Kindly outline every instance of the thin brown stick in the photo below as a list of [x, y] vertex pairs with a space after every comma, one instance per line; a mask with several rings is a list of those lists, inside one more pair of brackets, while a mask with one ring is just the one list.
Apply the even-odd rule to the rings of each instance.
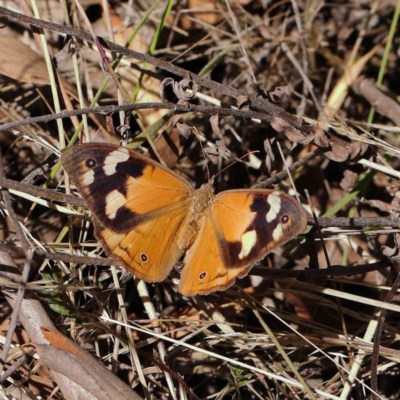
[[58, 113], [54, 113], [26, 119], [11, 122], [11, 123], [0, 125], [0, 131], [4, 131], [25, 125], [52, 121], [61, 118], [69, 118], [73, 116], [77, 116], [95, 113], [108, 115], [121, 111], [127, 112], [139, 110], [152, 109], [167, 109], [182, 113], [192, 112], [196, 112], [204, 114], [213, 115], [233, 116], [242, 118], [253, 119], [259, 119], [266, 122], [270, 122], [273, 118], [269, 115], [264, 113], [248, 110], [250, 111], [245, 111], [228, 108], [224, 108], [207, 106], [199, 106], [190, 104], [184, 105], [169, 103], [156, 103], [142, 103], [123, 105], [112, 105], [82, 108], [74, 110], [65, 110]]
[[390, 119], [394, 122], [396, 126], [400, 126], [400, 106], [397, 101], [396, 101], [384, 93], [376, 86], [376, 82], [372, 79], [368, 79], [363, 75], [356, 80], [352, 86], [356, 93], [362, 95], [371, 105], [378, 113], [385, 116]]
[[[8, 214], [12, 221], [16, 232], [23, 248], [26, 253], [28, 252], [30, 246], [28, 241], [22, 229], [19, 221], [17, 216], [14, 211], [12, 204], [10, 193], [6, 190], [2, 190], [2, 193], [4, 201]], [[1, 149], [0, 151], [0, 179], [5, 179], [4, 167], [3, 163]]]
[[[258, 183], [254, 187], [266, 188], [267, 187], [276, 184], [285, 179], [288, 175], [287, 169], [282, 171], [273, 176]], [[324, 154], [321, 150], [317, 148], [311, 152], [306, 155], [305, 157], [294, 163], [289, 167], [289, 171], [292, 172], [301, 167], [307, 164], [307, 162], [319, 155]]]
[[55, 190], [44, 189], [24, 183], [8, 179], [0, 174], [0, 187], [15, 190], [35, 196], [48, 199], [53, 201], [62, 202], [73, 206], [80, 207], [84, 207], [85, 205], [84, 200], [78, 197], [74, 196], [67, 195], [63, 193], [54, 191]]
[[24, 355], [21, 357], [4, 372], [0, 377], [0, 384], [2, 384], [26, 362], [28, 358], [26, 355]]
[[[307, 279], [338, 276], [349, 276], [359, 274], [364, 274], [371, 271], [377, 271], [391, 266], [396, 261], [396, 257], [384, 259], [375, 263], [351, 266], [342, 266], [334, 265], [329, 268], [316, 270], [311, 269], [299, 270], [266, 269], [255, 266], [252, 271], [254, 275], [266, 276], [273, 278], [288, 278]], [[107, 258], [97, 257], [92, 257], [36, 251], [34, 256], [55, 261], [72, 262], [76, 264], [97, 265], [104, 266], [119, 265], [115, 260]], [[17, 250], [23, 250], [15, 246], [0, 244], [0, 251], [4, 251], [10, 253]], [[0, 272], [0, 275], [9, 276], [8, 272]], [[19, 284], [20, 277], [12, 279]]]
[[[356, 218], [340, 217], [325, 217], [321, 218], [318, 218], [318, 224], [323, 228], [333, 227], [350, 228], [358, 229], [359, 228], [369, 227], [373, 226], [378, 227], [385, 227], [400, 228], [400, 221], [390, 217], [360, 217]], [[310, 217], [308, 220], [308, 225], [312, 226], [316, 225], [315, 224], [314, 220]]]
[[33, 258], [34, 252], [33, 250], [28, 250], [26, 256], [24, 266], [22, 271], [21, 280], [17, 295], [15, 301], [8, 331], [7, 332], [6, 339], [4, 344], [3, 351], [0, 357], [0, 374], [2, 374], [5, 362], [6, 362], [11, 345], [13, 336], [17, 325], [18, 320], [18, 316], [21, 308], [24, 297], [29, 275], [31, 263]]
[[[361, 274], [365, 274], [372, 271], [378, 271], [389, 267], [393, 264], [391, 259], [388, 259], [374, 263], [351, 266], [332, 265], [330, 268], [319, 269], [291, 270], [286, 270], [267, 268], [259, 268], [255, 267], [252, 271], [252, 275], [258, 275], [273, 279], [295, 278], [298, 279], [312, 279], [345, 276], [351, 276]], [[256, 271], [262, 271], [257, 274]]]
[[[112, 265], [118, 266], [118, 263], [114, 260], [108, 258], [96, 257], [92, 257], [73, 255], [61, 253], [44, 252], [37, 250], [34, 255], [41, 258], [57, 261], [61, 261], [67, 263], [75, 263], [91, 265], [109, 266]], [[23, 250], [19, 247], [9, 244], [0, 244], [0, 251], [4, 251], [8, 253], [19, 251], [21, 256], [23, 254]]]
[[[371, 399], [374, 400], [378, 400], [378, 396], [374, 393], [378, 393], [378, 382], [377, 377], [378, 367], [380, 342], [385, 320], [387, 313], [387, 309], [382, 309], [380, 313], [376, 330], [373, 347], [371, 363], [371, 390], [372, 388]], [[385, 297], [384, 302], [390, 303], [393, 299], [396, 294], [400, 284], [400, 274], [398, 274], [390, 290]]]

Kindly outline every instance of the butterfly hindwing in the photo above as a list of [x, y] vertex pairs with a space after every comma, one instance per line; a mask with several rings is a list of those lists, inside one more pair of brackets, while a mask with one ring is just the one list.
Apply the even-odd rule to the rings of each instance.
[[184, 267], [182, 271], [179, 286], [179, 292], [184, 295], [191, 296], [198, 294], [204, 295], [217, 290], [222, 290], [226, 289], [234, 283], [235, 279], [246, 275], [251, 268], [247, 266], [239, 268], [226, 268], [225, 264], [222, 258], [222, 253], [219, 244], [218, 234], [213, 219], [211, 209], [209, 209], [207, 214], [202, 222], [202, 226], [194, 243], [186, 253], [184, 260]]
[[160, 282], [166, 279], [171, 270], [181, 257], [183, 252], [177, 245], [179, 231], [186, 213], [180, 210], [169, 213], [160, 218], [147, 221], [135, 227], [135, 229], [125, 233], [118, 233], [95, 223], [95, 235], [101, 242], [106, 253], [117, 260], [131, 273], [147, 282]]

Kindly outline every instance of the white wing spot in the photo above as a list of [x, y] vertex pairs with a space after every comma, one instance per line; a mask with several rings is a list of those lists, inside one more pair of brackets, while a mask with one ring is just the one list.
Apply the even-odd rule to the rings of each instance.
[[126, 204], [126, 199], [124, 195], [120, 192], [118, 190], [114, 190], [111, 192], [106, 196], [105, 203], [106, 204], [105, 213], [109, 219], [114, 219], [116, 216], [116, 214], [120, 208]]
[[267, 201], [270, 206], [270, 209], [267, 214], [266, 217], [267, 222], [269, 223], [275, 219], [277, 218], [277, 216], [281, 209], [281, 199], [279, 196], [279, 192], [274, 192], [267, 197]]
[[280, 225], [279, 223], [275, 229], [274, 229], [272, 233], [272, 238], [273, 236], [274, 241], [278, 242], [282, 237], [283, 231], [281, 223]]
[[126, 148], [121, 148], [118, 150], [116, 150], [112, 152], [105, 158], [104, 165], [103, 169], [105, 174], [108, 176], [110, 176], [116, 173], [116, 167], [119, 163], [124, 162], [128, 160], [130, 156], [129, 154], [129, 150]]
[[93, 170], [89, 170], [83, 174], [82, 179], [83, 177], [83, 182], [86, 187], [89, 186], [94, 183], [95, 177], [94, 171]]
[[249, 254], [256, 243], [257, 241], [257, 235], [255, 230], [254, 230], [246, 232], [242, 236], [242, 248], [240, 254], [238, 255], [239, 259], [243, 259], [245, 257]]

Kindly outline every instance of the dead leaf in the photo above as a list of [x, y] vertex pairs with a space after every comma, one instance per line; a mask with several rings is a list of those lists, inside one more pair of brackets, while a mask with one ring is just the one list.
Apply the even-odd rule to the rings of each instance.
[[314, 143], [318, 146], [322, 148], [328, 148], [329, 146], [329, 139], [327, 134], [321, 127], [317, 126], [314, 131]]
[[365, 200], [362, 202], [369, 205], [372, 207], [379, 209], [380, 211], [389, 213], [394, 212], [400, 213], [400, 207], [392, 204], [389, 204], [380, 200]]
[[362, 142], [357, 142], [355, 141], [351, 143], [351, 148], [350, 159], [353, 160], [358, 157], [360, 157], [365, 153], [368, 148], [368, 146], [367, 144]]
[[288, 137], [288, 139], [295, 143], [303, 144], [304, 145], [308, 144], [312, 142], [314, 138], [314, 134], [312, 133], [305, 137], [299, 130], [295, 128], [283, 119], [279, 117], [275, 116], [271, 121], [271, 126], [278, 132], [283, 134]]
[[359, 174], [349, 169], [344, 170], [344, 175], [340, 183], [341, 188], [347, 192], [348, 192], [354, 187], [357, 182], [359, 175]]
[[18, 81], [37, 84], [50, 84], [46, 64], [42, 57], [20, 41], [10, 36], [0, 36], [0, 46], [1, 50], [0, 55], [0, 73]]
[[68, 54], [70, 53], [73, 42], [71, 38], [70, 38], [66, 40], [63, 47], [60, 51], [55, 54], [54, 59], [57, 66], [64, 60], [65, 60]]
[[178, 160], [180, 153], [180, 142], [178, 129], [174, 129], [173, 127], [169, 127], [160, 134], [154, 141], [158, 152], [161, 157], [169, 168], [173, 168], [176, 164]]
[[330, 159], [337, 162], [342, 162], [348, 160], [350, 156], [352, 150], [351, 145], [352, 144], [340, 138], [330, 134], [329, 139], [331, 150], [331, 151], [325, 153], [326, 156]]
[[249, 110], [250, 100], [248, 96], [246, 95], [239, 95], [236, 99], [238, 108], [241, 110], [245, 111]]
[[273, 162], [275, 161], [275, 157], [273, 152], [272, 149], [271, 144], [269, 139], [266, 139], [264, 142], [264, 148], [266, 152], [266, 166], [268, 173], [271, 173], [272, 167]]
[[47, 340], [51, 343], [50, 345], [38, 344], [34, 345], [38, 353], [41, 364], [54, 371], [64, 375], [93, 395], [97, 399], [132, 399], [140, 400], [142, 398], [115, 375], [79, 346], [58, 332], [50, 328], [42, 327], [41, 329]]
[[[176, 103], [177, 100], [188, 101], [192, 99], [196, 95], [197, 91], [197, 84], [193, 80], [189, 79], [182, 79], [181, 81], [177, 81], [172, 78], [168, 77], [163, 80], [160, 85], [160, 95], [161, 99], [172, 102]], [[187, 90], [191, 90], [191, 93], [187, 92]]]
[[281, 87], [276, 87], [273, 91], [269, 91], [268, 94], [268, 95], [270, 99], [273, 103], [277, 103], [281, 102], [282, 98], [286, 97], [289, 95], [290, 91], [288, 86], [279, 86]]

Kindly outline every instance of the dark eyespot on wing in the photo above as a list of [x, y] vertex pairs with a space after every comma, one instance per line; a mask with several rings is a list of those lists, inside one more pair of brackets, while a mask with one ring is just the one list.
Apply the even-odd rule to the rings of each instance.
[[86, 162], [86, 166], [89, 168], [91, 168], [95, 167], [96, 163], [96, 161], [95, 160], [91, 158], [92, 159], [88, 159]]
[[202, 280], [206, 278], [207, 274], [207, 272], [202, 272], [199, 276], [199, 280]]

